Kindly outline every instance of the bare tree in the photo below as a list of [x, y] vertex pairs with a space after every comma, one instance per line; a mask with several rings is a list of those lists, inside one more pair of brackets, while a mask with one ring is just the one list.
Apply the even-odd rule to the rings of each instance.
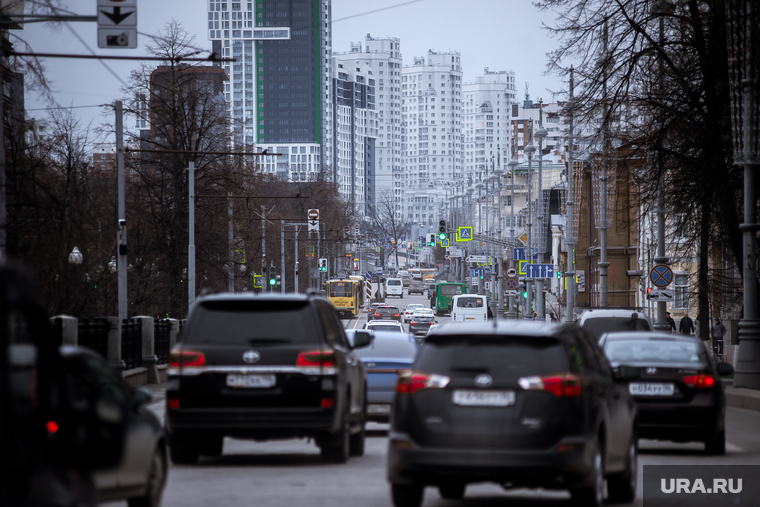
[[401, 221], [400, 217], [396, 215], [394, 196], [392, 190], [384, 189], [379, 194], [375, 205], [369, 208], [369, 217], [373, 224], [372, 228], [376, 237], [380, 236], [395, 241], [396, 246], [394, 250], [396, 267], [399, 267], [398, 253], [399, 239], [406, 229], [406, 224]]

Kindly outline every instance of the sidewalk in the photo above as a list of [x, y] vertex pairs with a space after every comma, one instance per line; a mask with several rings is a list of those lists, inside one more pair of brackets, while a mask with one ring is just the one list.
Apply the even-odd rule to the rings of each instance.
[[745, 388], [738, 388], [727, 386], [725, 389], [726, 401], [726, 405], [730, 407], [736, 407], [756, 411], [760, 411], [760, 390], [749, 389]]

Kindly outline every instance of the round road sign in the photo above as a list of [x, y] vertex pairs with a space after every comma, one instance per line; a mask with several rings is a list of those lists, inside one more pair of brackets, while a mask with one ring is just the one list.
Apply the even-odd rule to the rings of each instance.
[[349, 233], [350, 231], [350, 227], [348, 226], [344, 226], [343, 228], [343, 232], [345, 233]]
[[309, 220], [318, 220], [319, 218], [319, 210], [317, 209], [309, 209], [307, 215]]
[[359, 231], [358, 230], [360, 229], [360, 225], [359, 224], [355, 224], [355, 228], [354, 226], [355, 230]]
[[517, 276], [517, 272], [515, 268], [509, 268], [506, 273], [508, 277], [513, 278]]
[[650, 272], [650, 279], [653, 284], [658, 287], [665, 287], [669, 285], [673, 280], [673, 273], [670, 267], [663, 264], [659, 264], [654, 266]]
[[506, 281], [506, 290], [517, 290], [518, 288], [518, 280], [515, 278], [508, 278]]

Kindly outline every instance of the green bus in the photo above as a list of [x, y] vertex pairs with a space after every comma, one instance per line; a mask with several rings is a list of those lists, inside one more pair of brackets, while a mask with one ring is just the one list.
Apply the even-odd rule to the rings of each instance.
[[445, 313], [449, 311], [449, 306], [453, 296], [463, 294], [465, 294], [465, 282], [437, 282], [435, 298], [431, 300], [431, 308], [433, 308], [437, 316], [441, 316]]

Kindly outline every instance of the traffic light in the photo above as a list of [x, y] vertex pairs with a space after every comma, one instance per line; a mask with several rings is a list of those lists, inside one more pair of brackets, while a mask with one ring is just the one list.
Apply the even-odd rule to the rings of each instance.
[[525, 283], [523, 282], [519, 282], [519, 290], [521, 291], [523, 299], [527, 299], [527, 288]]
[[280, 275], [276, 275], [275, 278], [275, 287], [281, 287], [281, 277]]
[[430, 233], [426, 234], [426, 245], [429, 246], [435, 246], [435, 242], [436, 236], [434, 233]]
[[556, 278], [559, 280], [561, 280], [562, 276], [562, 272], [558, 269], [556, 273]]
[[325, 258], [320, 258], [319, 261], [319, 271], [323, 271], [326, 272], [327, 270], [327, 259]]
[[269, 283], [270, 287], [275, 285], [277, 280], [276, 270], [274, 266], [270, 266], [269, 271]]
[[438, 237], [441, 241], [442, 240], [446, 239], [446, 223], [444, 220], [440, 220], [442, 221], [439, 221]]
[[650, 299], [651, 295], [652, 289], [651, 287], [647, 287], [647, 299]]

